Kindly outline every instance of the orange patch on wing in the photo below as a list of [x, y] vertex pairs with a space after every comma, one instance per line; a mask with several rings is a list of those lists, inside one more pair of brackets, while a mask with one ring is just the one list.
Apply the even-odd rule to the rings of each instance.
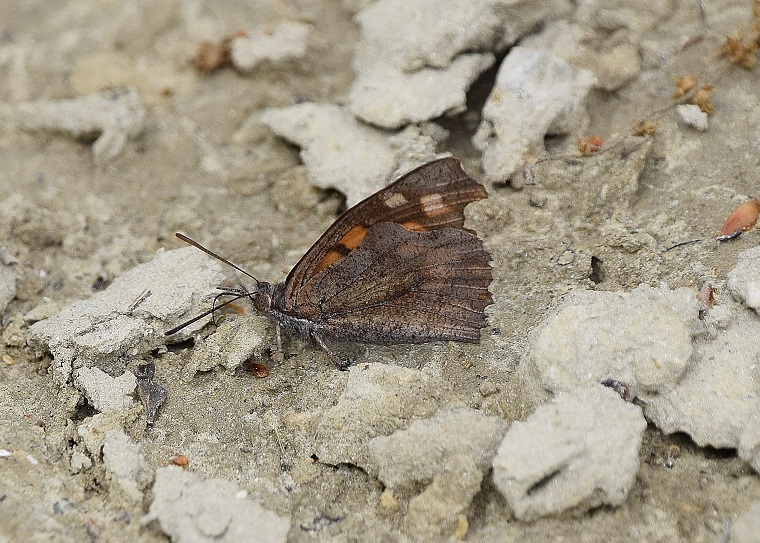
[[315, 273], [318, 273], [332, 264], [344, 256], [357, 247], [363, 240], [367, 232], [367, 228], [361, 225], [355, 225], [341, 238], [331, 250], [326, 253], [324, 257], [320, 260], [315, 269]]
[[425, 231], [426, 229], [423, 225], [417, 222], [413, 221], [409, 221], [402, 223], [402, 226], [408, 230], [413, 231]]
[[333, 250], [327, 253], [320, 261], [316, 267], [314, 273], [318, 273], [324, 269], [328, 267], [343, 256], [340, 252]]
[[366, 235], [367, 228], [361, 225], [354, 225], [338, 242], [338, 244], [343, 246], [349, 250], [353, 250], [359, 245]]

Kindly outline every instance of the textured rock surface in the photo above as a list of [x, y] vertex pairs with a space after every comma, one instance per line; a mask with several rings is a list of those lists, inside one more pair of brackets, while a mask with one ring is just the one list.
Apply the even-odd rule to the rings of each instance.
[[741, 253], [735, 268], [728, 274], [727, 281], [728, 287], [735, 298], [742, 302], [748, 307], [760, 314], [760, 247], [755, 247]]
[[116, 412], [128, 409], [135, 403], [133, 395], [136, 387], [136, 379], [134, 374], [127, 372], [116, 378], [112, 377], [96, 367], [82, 367], [75, 371], [74, 385], [82, 392], [91, 406], [98, 411], [103, 413]]
[[17, 291], [16, 286], [18, 275], [13, 267], [2, 262], [0, 262], [0, 316], [4, 313], [8, 304], [15, 296]]
[[77, 138], [88, 137], [95, 132], [98, 136], [92, 146], [93, 159], [102, 162], [113, 159], [122, 153], [128, 140], [138, 135], [143, 129], [145, 110], [139, 94], [135, 88], [126, 87], [101, 93], [68, 100], [25, 102], [18, 104], [18, 119], [27, 129], [65, 132]]
[[[757, 70], [744, 70], [719, 52], [727, 35], [752, 39], [755, 26], [751, 1], [689, 2], [583, 0], [579, 2], [380, 2], [341, 0], [218, 2], [129, 0], [0, 2], [0, 258], [16, 272], [15, 289], [0, 323], [0, 541], [122, 541], [156, 543], [170, 539], [158, 522], [139, 524], [153, 491], [137, 485], [142, 499], [131, 500], [103, 459], [106, 434], [126, 435], [125, 452], [137, 444], [151, 472], [166, 465], [172, 455], [185, 455], [195, 477], [231, 481], [262, 508], [290, 520], [289, 541], [470, 541], [474, 542], [585, 541], [596, 543], [723, 541], [760, 497], [753, 409], [757, 383], [753, 303], [735, 302], [726, 281], [743, 251], [758, 245], [757, 228], [721, 245], [713, 241], [730, 212], [757, 192], [754, 168], [760, 122]], [[183, 381], [183, 372], [205, 331], [190, 330], [176, 345], [147, 344], [126, 319], [154, 301], [156, 283], [137, 277], [115, 312], [102, 316], [103, 330], [79, 352], [70, 337], [51, 360], [45, 344], [27, 345], [31, 324], [58, 314], [76, 300], [98, 299], [107, 287], [162, 249], [182, 246], [172, 235], [181, 230], [265, 280], [278, 283], [348, 203], [377, 189], [363, 179], [385, 183], [413, 165], [447, 151], [459, 157], [470, 175], [484, 182], [490, 197], [467, 207], [467, 226], [478, 232], [493, 258], [493, 301], [480, 343], [385, 346], [330, 345], [360, 367], [382, 364], [411, 373], [408, 380], [393, 371], [343, 398], [351, 372], [340, 372], [317, 346], [286, 340], [287, 357], [260, 380], [243, 369], [205, 372]], [[395, 435], [452, 407], [467, 407], [510, 424], [525, 419], [552, 394], [519, 365], [541, 325], [573, 290], [628, 294], [641, 284], [699, 291], [708, 283], [716, 288], [690, 338], [693, 354], [672, 390], [629, 389], [670, 434], [649, 423], [641, 444], [638, 477], [623, 506], [518, 521], [491, 479], [466, 454], [441, 461], [448, 471], [391, 492], [368, 452], [372, 438]], [[503, 57], [516, 42], [592, 72], [598, 80], [583, 102], [590, 121], [580, 136], [599, 135], [603, 149], [582, 157], [575, 131], [546, 137], [519, 159], [515, 175], [490, 183], [479, 167], [484, 156], [470, 144]], [[358, 59], [369, 77], [380, 64], [398, 64], [397, 73], [431, 72], [461, 86], [445, 96], [466, 97], [466, 111], [381, 135], [394, 153], [384, 174], [373, 172], [385, 155], [364, 150], [371, 137], [354, 131], [344, 141], [335, 135], [349, 125], [325, 121], [316, 135], [294, 115], [292, 131], [306, 139], [321, 140], [319, 167], [346, 184], [317, 189], [305, 157], [260, 121], [262, 112], [310, 103], [339, 106], [349, 119]], [[135, 88], [145, 110], [143, 129], [113, 159], [93, 161], [92, 144], [100, 134], [23, 128], [18, 103], [42, 105], [101, 95], [106, 88]], [[259, 64], [250, 74], [225, 66], [209, 74], [197, 74], [192, 60], [203, 41], [217, 42], [244, 29], [274, 29], [287, 20], [307, 23], [312, 28], [303, 58]], [[149, 427], [140, 404], [106, 414], [95, 411], [74, 383], [76, 369], [96, 367], [115, 378], [151, 362], [168, 398]], [[715, 87], [707, 132], [683, 124], [673, 98], [673, 80], [688, 73]], [[439, 89], [424, 97], [392, 84], [393, 94], [372, 94], [380, 119], [399, 102], [427, 113], [440, 110]], [[197, 252], [198, 260], [159, 281], [181, 289], [150, 311], [171, 307], [194, 287], [191, 273], [211, 261]], [[444, 66], [472, 54], [496, 59], [476, 80], [454, 79]], [[370, 4], [378, 24], [376, 64], [360, 57], [368, 29], [352, 17]], [[208, 491], [196, 501], [221, 521], [204, 523], [212, 535], [224, 524], [229, 494]], [[197, 289], [197, 311], [208, 309], [216, 282]], [[717, 452], [696, 443], [732, 443]], [[105, 353], [125, 337], [134, 344]]]
[[473, 138], [473, 144], [483, 152], [482, 167], [489, 180], [504, 182], [521, 167], [525, 156], [537, 152], [543, 145], [543, 139], [548, 135], [563, 134], [582, 131], [587, 123], [585, 108], [585, 98], [595, 81], [593, 74], [585, 69], [575, 69], [563, 60], [545, 52], [520, 46], [511, 49], [498, 71], [495, 84], [483, 109], [483, 120]]
[[760, 324], [757, 317], [737, 307], [730, 326], [713, 338], [700, 341], [695, 347], [695, 353], [687, 370], [675, 386], [669, 387], [658, 396], [651, 396], [645, 410], [646, 418], [668, 433], [687, 432], [698, 445], [730, 448], [737, 448], [746, 429], [755, 419], [760, 407], [760, 369], [757, 364], [760, 354], [760, 344], [746, 339], [752, 337], [760, 337]]
[[254, 315], [236, 318], [228, 318], [218, 326], [214, 333], [197, 342], [196, 347], [182, 373], [183, 379], [190, 379], [199, 371], [208, 371], [220, 365], [231, 372], [250, 359], [260, 360], [266, 350], [274, 345], [273, 326], [265, 317]]
[[576, 291], [566, 298], [557, 312], [544, 323], [527, 354], [524, 363], [534, 369], [542, 386], [552, 391], [573, 389], [580, 383], [599, 382], [607, 378], [619, 379], [640, 392], [655, 392], [664, 390], [676, 383], [688, 365], [693, 351], [692, 341], [693, 329], [697, 322], [698, 305], [694, 292], [689, 289], [668, 290], [641, 286], [628, 293]]
[[[194, 247], [171, 251], [161, 251], [152, 262], [140, 265], [116, 279], [104, 292], [89, 299], [75, 302], [56, 315], [32, 325], [29, 338], [30, 346], [51, 351], [54, 357], [53, 376], [59, 382], [68, 381], [74, 360], [80, 365], [95, 366], [117, 375], [123, 371], [123, 364], [119, 364], [119, 356], [137, 357], [165, 343], [164, 331], [177, 323], [192, 317], [206, 309], [202, 301], [224, 279], [219, 266]], [[203, 326], [207, 320], [201, 320], [174, 337], [182, 338]]]
[[368, 448], [369, 439], [379, 436], [387, 435], [407, 426], [413, 418], [429, 416], [436, 411], [440, 399], [437, 381], [419, 371], [382, 364], [364, 364], [350, 368], [348, 382], [336, 405], [328, 409], [322, 417], [317, 428], [315, 449], [320, 461], [330, 464], [350, 463], [365, 467], [373, 466]]
[[372, 461], [377, 466], [379, 478], [388, 489], [395, 492], [411, 489], [420, 484], [425, 486], [423, 491], [411, 499], [404, 523], [407, 534], [419, 540], [431, 540], [452, 535], [476, 493], [480, 491], [482, 479], [490, 467], [492, 459], [507, 429], [506, 422], [497, 417], [488, 417], [475, 410], [459, 408], [441, 410], [429, 419], [416, 420], [406, 428], [387, 436], [378, 436], [369, 441], [369, 450]]
[[252, 71], [261, 64], [268, 61], [274, 63], [281, 62], [285, 60], [302, 58], [306, 53], [311, 26], [303, 23], [288, 21], [278, 25], [272, 30], [265, 28], [258, 28], [246, 35], [233, 38], [230, 47], [231, 61], [236, 68], [242, 71]]
[[319, 188], [336, 188], [346, 195], [347, 205], [353, 205], [388, 184], [390, 180], [435, 157], [435, 144], [446, 137], [445, 131], [436, 127], [411, 127], [396, 133], [383, 132], [362, 123], [353, 117], [349, 111], [337, 105], [304, 103], [285, 108], [267, 110], [261, 114], [261, 121], [279, 135], [301, 147], [301, 156], [308, 169], [310, 181]]
[[598, 385], [570, 393], [558, 395], [550, 404], [539, 407], [526, 421], [513, 423], [506, 435], [494, 461], [494, 482], [518, 519], [533, 520], [543, 516], [557, 514], [569, 509], [578, 514], [603, 505], [621, 505], [635, 482], [639, 466], [639, 451], [646, 422], [639, 408], [622, 400], [616, 392]]
[[731, 539], [732, 543], [753, 543], [757, 541], [760, 530], [760, 502], [756, 502], [746, 511], [735, 520], [731, 529]]
[[471, 2], [423, 0], [381, 0], [367, 7], [355, 16], [363, 32], [353, 61], [357, 77], [351, 90], [351, 109], [357, 116], [374, 125], [391, 128], [433, 119], [442, 115], [463, 111], [466, 103], [465, 91], [495, 60], [493, 53], [503, 50], [545, 17], [556, 16], [569, 10], [570, 4], [562, 0], [545, 2], [510, 0], [476, 0]]
[[256, 541], [276, 543], [286, 541], [290, 525], [289, 519], [268, 511], [247, 497], [234, 482], [221, 479], [202, 480], [198, 475], [170, 466], [157, 470], [153, 491], [154, 497], [148, 513], [142, 520], [144, 524], [157, 521], [161, 530], [174, 541], [184, 543], [214, 541], [229, 543]]

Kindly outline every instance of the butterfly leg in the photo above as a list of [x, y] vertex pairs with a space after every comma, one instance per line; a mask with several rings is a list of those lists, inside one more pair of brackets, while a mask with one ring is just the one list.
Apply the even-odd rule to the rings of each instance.
[[341, 360], [325, 343], [315, 332], [311, 332], [311, 336], [314, 341], [325, 351], [330, 358], [335, 364], [339, 370], [344, 371], [348, 370], [351, 364], [351, 360]]
[[275, 323], [275, 350], [272, 354], [271, 357], [273, 361], [279, 364], [284, 362], [284, 356], [282, 342], [282, 338], [281, 327], [279, 323]]

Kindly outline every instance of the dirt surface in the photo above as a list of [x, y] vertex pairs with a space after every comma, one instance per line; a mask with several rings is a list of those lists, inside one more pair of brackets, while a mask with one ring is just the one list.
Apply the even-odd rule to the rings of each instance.
[[[260, 110], [304, 101], [343, 102], [352, 83], [351, 61], [358, 33], [349, 1], [174, 2], [8, 2], [0, 7], [0, 245], [18, 273], [17, 291], [3, 317], [0, 370], [0, 447], [14, 454], [0, 460], [0, 541], [168, 541], [154, 525], [141, 525], [152, 495], [135, 502], [109, 482], [97, 457], [91, 469], [72, 470], [71, 455], [81, 448], [76, 426], [95, 412], [70, 386], [54, 385], [48, 372], [51, 356], [26, 347], [29, 311], [48, 316], [70, 302], [86, 298], [134, 266], [151, 260], [157, 250], [182, 246], [172, 235], [180, 229], [267, 281], [278, 282], [343, 208], [341, 194], [313, 189], [296, 150], [256, 121]], [[727, 31], [747, 29], [752, 16], [749, 2], [682, 2], [669, 2], [661, 21], [640, 32], [641, 74], [615, 92], [593, 91], [588, 101], [589, 129], [611, 143], [608, 152], [581, 159], [573, 136], [546, 139], [547, 150], [558, 159], [537, 164], [513, 183], [489, 184], [490, 197], [469, 207], [468, 216], [494, 257], [494, 302], [482, 345], [439, 345], [383, 347], [337, 346], [360, 363], [378, 361], [413, 368], [434, 366], [445, 384], [440, 396], [510, 421], [526, 417], [533, 407], [526, 391], [512, 376], [534, 329], [566, 293], [574, 289], [629, 290], [642, 283], [699, 289], [709, 279], [721, 285], [742, 251], [758, 244], [755, 230], [723, 245], [714, 241], [724, 219], [758, 187], [760, 106], [757, 70], [744, 70], [719, 55]], [[138, 408], [127, 431], [153, 467], [164, 466], [172, 454], [188, 455], [191, 469], [205, 478], [219, 477], [234, 481], [265, 508], [292, 519], [288, 541], [391, 541], [399, 528], [399, 515], [380, 506], [382, 484], [353, 465], [330, 466], [315, 460], [312, 440], [298, 416], [334, 405], [347, 379], [318, 348], [290, 341], [291, 356], [262, 380], [245, 370], [205, 372], [186, 382], [179, 378], [193, 344], [188, 342], [154, 354], [156, 378], [170, 393], [156, 423], [147, 429]], [[652, 426], [645, 433], [638, 479], [624, 506], [524, 523], [515, 521], [488, 476], [467, 512], [469, 541], [724, 541], [733, 519], [760, 498], [760, 478], [730, 450], [699, 448], [685, 435], [666, 436]], [[93, 162], [90, 138], [22, 128], [12, 115], [17, 102], [79, 97], [123, 84], [136, 87], [145, 105], [145, 127], [114, 160]], [[226, 67], [204, 77], [192, 67], [198, 44], [286, 18], [312, 24], [310, 47], [304, 59], [261, 67], [246, 76]], [[684, 125], [672, 106], [673, 78], [690, 73], [715, 87], [709, 130], [701, 132]], [[479, 179], [479, 155], [469, 142], [478, 108], [494, 76], [485, 74], [470, 91], [472, 110], [440, 121], [452, 134], [444, 148], [462, 159], [466, 171]], [[615, 165], [631, 151], [642, 163], [634, 193], [590, 202], [590, 183], [626, 177], [626, 169]], [[652, 136], [627, 138], [632, 120], [646, 118], [658, 127]], [[665, 467], [666, 450], [675, 443], [681, 450], [672, 467]], [[133, 372], [140, 360], [124, 361]], [[636, 156], [636, 145], [652, 146]]]

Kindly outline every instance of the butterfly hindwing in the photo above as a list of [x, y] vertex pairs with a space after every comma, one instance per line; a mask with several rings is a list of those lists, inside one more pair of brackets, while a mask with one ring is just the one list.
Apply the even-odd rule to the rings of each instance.
[[462, 229], [441, 229], [429, 232], [415, 232], [393, 223], [379, 223], [370, 228], [362, 244], [348, 255], [307, 282], [297, 310], [299, 314], [315, 323], [324, 336], [378, 344], [409, 343], [449, 340], [474, 342], [479, 340], [479, 330], [487, 324], [483, 311], [492, 301], [488, 287], [492, 278], [488, 255], [477, 236]]

